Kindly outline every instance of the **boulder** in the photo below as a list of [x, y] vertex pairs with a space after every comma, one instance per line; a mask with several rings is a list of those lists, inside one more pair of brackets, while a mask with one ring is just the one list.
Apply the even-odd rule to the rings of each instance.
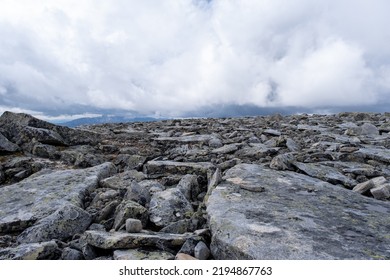
[[[240, 164], [227, 171], [223, 182], [214, 189], [207, 203], [207, 207], [212, 235], [211, 250], [214, 259], [374, 259], [389, 259], [390, 246], [388, 239], [388, 230], [390, 226], [390, 207], [388, 203], [372, 199], [308, 176], [288, 171], [275, 171], [260, 165], [248, 164]], [[258, 185], [264, 188], [264, 192], [254, 192], [243, 189], [245, 185]]]
[[140, 247], [155, 247], [163, 249], [170, 248], [176, 248], [182, 246], [186, 240], [192, 235], [190, 234], [177, 234], [159, 233], [145, 232], [137, 233], [115, 232], [91, 231], [87, 231], [84, 233], [87, 243], [95, 247], [103, 249], [134, 249]]
[[150, 203], [149, 209], [150, 217], [150, 221], [156, 225], [162, 227], [169, 225], [171, 223], [190, 217], [193, 213], [193, 209], [190, 203], [178, 188], [174, 188], [163, 191], [155, 193], [152, 197]]
[[191, 174], [202, 176], [205, 180], [210, 170], [215, 170], [215, 166], [211, 163], [207, 162], [187, 162], [165, 161], [159, 161], [151, 161], [147, 162], [144, 166], [144, 173], [149, 175], [147, 176], [152, 177], [158, 178], [159, 177], [168, 176], [172, 174], [178, 174], [182, 175]]
[[200, 193], [201, 191], [200, 187], [198, 183], [197, 176], [195, 175], [185, 175], [179, 182], [177, 186], [177, 188], [181, 191], [188, 201], [192, 201], [191, 200], [195, 201], [197, 197]]
[[81, 208], [84, 206], [84, 199], [87, 193], [93, 191], [98, 185], [99, 180], [112, 175], [115, 171], [114, 166], [110, 163], [106, 163], [98, 166], [82, 170], [74, 170], [74, 169], [55, 171], [47, 171], [43, 170], [18, 183], [0, 188], [0, 233], [4, 233], [17, 231], [21, 231], [34, 224], [35, 222], [48, 216], [65, 205], [72, 204]]
[[143, 227], [141, 221], [137, 219], [127, 218], [125, 224], [126, 232], [133, 233], [141, 232]]
[[0, 132], [0, 154], [14, 153], [20, 150], [20, 147], [17, 145], [11, 142]]
[[16, 247], [12, 247], [4, 249], [0, 249], [0, 260], [43, 260], [58, 259], [61, 253], [55, 241], [49, 241], [47, 242], [26, 244], [22, 244]]
[[136, 202], [132, 201], [124, 200], [117, 208], [115, 214], [115, 218], [113, 228], [118, 231], [121, 227], [125, 225], [127, 219], [137, 219], [141, 221], [143, 227], [147, 226], [149, 215], [148, 210], [144, 207]]
[[61, 240], [65, 240], [76, 234], [84, 232], [88, 228], [92, 221], [92, 219], [88, 212], [78, 207], [71, 204], [69, 204], [62, 207], [50, 215], [42, 219], [33, 226], [25, 230], [18, 236], [17, 241], [20, 243], [35, 243], [47, 241], [55, 239]]
[[293, 165], [298, 169], [308, 175], [312, 177], [317, 178], [330, 183], [335, 184], [341, 184], [348, 188], [352, 188], [356, 185], [356, 181], [346, 176], [340, 172], [335, 168], [327, 166], [317, 163], [308, 163], [294, 162]]

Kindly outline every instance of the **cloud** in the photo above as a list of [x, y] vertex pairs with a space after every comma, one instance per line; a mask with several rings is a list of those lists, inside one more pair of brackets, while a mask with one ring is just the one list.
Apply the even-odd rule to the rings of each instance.
[[135, 111], [147, 114], [159, 112], [164, 115], [179, 115], [209, 106], [248, 105], [267, 107], [299, 106], [309, 108], [343, 106], [359, 106], [381, 104], [390, 98], [390, 50], [387, 46], [390, 38], [390, 20], [386, 13], [390, 8], [390, 2], [383, 0], [345, 0], [313, 1], [309, 0], [273, 1], [230, 0], [218, 1], [193, 0], [141, 1], [66, 0], [53, 1], [1, 0], [0, 23], [0, 35], [3, 39], [0, 48], [0, 108], [19, 108], [48, 115], [68, 115], [88, 113], [123, 112]]

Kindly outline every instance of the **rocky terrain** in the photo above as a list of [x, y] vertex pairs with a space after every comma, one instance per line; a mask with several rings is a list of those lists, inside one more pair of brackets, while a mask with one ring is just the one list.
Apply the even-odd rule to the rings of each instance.
[[85, 126], [74, 129], [54, 125], [23, 114], [5, 112], [0, 118], [0, 259], [63, 259], [67, 260], [122, 259], [390, 259], [390, 114], [342, 113], [335, 115], [304, 115], [217, 119], [188, 119], [141, 123], [126, 123]]

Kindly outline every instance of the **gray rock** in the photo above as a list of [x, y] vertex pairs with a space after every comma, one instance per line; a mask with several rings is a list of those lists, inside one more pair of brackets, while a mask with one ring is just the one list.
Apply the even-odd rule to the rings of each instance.
[[125, 225], [127, 219], [131, 218], [133, 219], [137, 219], [141, 221], [144, 228], [147, 225], [148, 221], [149, 214], [147, 209], [141, 205], [136, 202], [132, 201], [128, 201], [124, 200], [117, 208], [115, 214], [115, 219], [113, 227], [115, 230], [119, 230], [123, 225]]
[[379, 135], [379, 129], [374, 125], [370, 123], [365, 123], [361, 126], [361, 130], [360, 134], [363, 135]]
[[16, 231], [21, 231], [32, 225], [37, 221], [51, 214], [65, 205], [71, 204], [83, 208], [84, 198], [87, 192], [90, 192], [98, 186], [98, 181], [113, 174], [115, 170], [114, 166], [110, 163], [106, 163], [95, 167], [82, 170], [65, 170], [49, 172], [41, 171], [18, 183], [0, 188], [0, 232], [4, 233]]
[[97, 143], [98, 136], [92, 132], [79, 129], [73, 129], [63, 126], [55, 125], [35, 118], [30, 115], [21, 113], [18, 114], [10, 112], [4, 112], [0, 118], [0, 127], [4, 136], [14, 143], [19, 144], [17, 143], [23, 144], [30, 143], [33, 138], [44, 144], [59, 145], [72, 145], [93, 144]]
[[356, 185], [353, 189], [353, 191], [358, 192], [356, 193], [364, 194], [368, 192], [371, 189], [375, 188], [380, 187], [384, 184], [386, 184], [387, 180], [382, 175], [381, 177], [377, 177], [362, 183]]
[[11, 142], [0, 132], [0, 154], [9, 153], [14, 153], [20, 150], [20, 147], [17, 145]]
[[180, 249], [178, 253], [181, 253], [189, 255], [194, 256], [195, 250], [196, 245], [203, 240], [200, 236], [194, 236], [187, 239]]
[[141, 232], [142, 228], [143, 228], [142, 223], [141, 221], [137, 219], [133, 219], [129, 218], [130, 219], [126, 219], [126, 224], [125, 222], [126, 228], [126, 232], [133, 233]]
[[42, 219], [36, 224], [23, 231], [18, 237], [18, 242], [23, 243], [34, 243], [48, 241], [53, 239], [64, 240], [78, 233], [84, 232], [89, 226], [92, 220], [90, 215], [84, 210], [76, 206], [70, 204], [62, 207], [52, 214]]
[[223, 146], [223, 145], [222, 141], [218, 138], [214, 138], [210, 139], [208, 143], [209, 147], [214, 148], [218, 148]]
[[390, 150], [388, 149], [377, 147], [367, 146], [367, 147], [359, 149], [358, 151], [353, 154], [355, 154], [362, 155], [364, 158], [369, 159], [376, 160], [387, 163], [390, 163]]
[[141, 172], [139, 172], [135, 170], [129, 170], [122, 173], [117, 174], [111, 177], [107, 178], [104, 179], [99, 182], [99, 186], [104, 188], [119, 189], [126, 189], [129, 187], [131, 182], [134, 181], [139, 182], [146, 179], [146, 175]]
[[192, 174], [201, 176], [206, 179], [208, 174], [209, 170], [215, 170], [215, 166], [208, 162], [186, 162], [164, 161], [148, 161], [144, 166], [144, 173], [148, 174], [151, 177], [159, 177], [168, 176], [172, 174], [182, 174], [180, 175]]
[[195, 175], [190, 175], [188, 174], [183, 177], [179, 182], [177, 186], [177, 189], [181, 191], [188, 201], [192, 201], [191, 200], [195, 201], [198, 195], [200, 194], [201, 190], [197, 180], [197, 176]]
[[38, 157], [54, 159], [58, 158], [60, 156], [57, 152], [57, 148], [51, 145], [37, 143], [37, 144], [34, 145], [31, 152], [33, 153], [31, 154], [38, 156]]
[[62, 260], [83, 260], [84, 258], [83, 253], [77, 250], [68, 247], [63, 249], [61, 257]]
[[281, 154], [276, 156], [271, 160], [270, 164], [270, 168], [277, 170], [289, 170], [293, 171], [295, 169], [293, 164], [296, 160], [293, 154], [289, 153], [285, 154]]
[[174, 255], [168, 252], [157, 250], [153, 250], [133, 249], [130, 249], [126, 250], [116, 250], [113, 252], [113, 256], [114, 260], [172, 260], [176, 257]]
[[172, 223], [165, 227], [160, 230], [159, 232], [170, 233], [179, 234], [183, 234], [187, 232], [191, 232], [194, 231], [195, 228], [193, 224], [191, 219], [185, 219]]
[[274, 136], [281, 136], [281, 132], [277, 130], [271, 129], [267, 129], [263, 131], [264, 134]]
[[137, 233], [115, 232], [89, 231], [85, 231], [85, 236], [86, 240], [89, 244], [98, 248], [107, 249], [135, 249], [141, 246], [150, 247], [155, 247], [163, 249], [170, 248], [176, 248], [182, 246], [186, 240], [192, 236], [191, 234], [179, 234], [157, 233], [151, 233], [147, 232]]
[[200, 260], [206, 260], [208, 259], [210, 255], [210, 251], [206, 244], [202, 241], [201, 241], [199, 242], [198, 242], [194, 249], [194, 257]]
[[158, 181], [154, 180], [145, 180], [141, 182], [139, 182], [139, 184], [140, 186], [149, 192], [150, 195], [152, 195], [157, 192], [162, 191], [166, 189], [164, 185], [160, 184]]
[[287, 138], [286, 141], [286, 145], [288, 149], [292, 152], [298, 152], [300, 149], [299, 145], [293, 140], [291, 138]]
[[61, 253], [55, 241], [50, 241], [48, 242], [36, 243], [26, 244], [22, 244], [18, 246], [4, 249], [0, 249], [0, 260], [41, 260], [54, 259], [58, 259]]
[[258, 165], [242, 164], [234, 167], [226, 173], [226, 179], [236, 179], [243, 184], [256, 184], [264, 187], [265, 191], [260, 193], [248, 192], [228, 182], [222, 182], [213, 192], [208, 201], [207, 207], [212, 235], [211, 249], [213, 257], [217, 259], [372, 259], [376, 258], [389, 259], [390, 247], [387, 236], [390, 223], [390, 207], [388, 203], [371, 199], [302, 174], [286, 171], [274, 171]]
[[384, 200], [390, 198], [390, 183], [387, 183], [382, 185], [371, 189], [370, 191], [371, 193], [374, 197], [375, 198], [380, 200]]
[[212, 153], [219, 154], [226, 154], [233, 153], [238, 150], [238, 145], [236, 144], [228, 144], [230, 145], [226, 145], [219, 148], [217, 148], [211, 151]]
[[312, 177], [320, 179], [333, 184], [341, 184], [348, 188], [352, 188], [356, 185], [356, 181], [344, 175], [335, 168], [315, 163], [306, 163], [294, 162], [293, 165], [300, 170], [306, 174]]
[[145, 188], [136, 182], [134, 180], [127, 189], [127, 191], [125, 197], [127, 200], [131, 200], [136, 202], [142, 205], [143, 206], [148, 207], [151, 199], [150, 191], [146, 188]]
[[204, 135], [198, 134], [200, 135], [193, 135], [174, 137], [161, 137], [153, 139], [159, 142], [173, 142], [192, 143], [209, 143], [209, 141], [216, 139], [216, 137], [212, 135]]
[[150, 221], [156, 225], [162, 227], [169, 225], [171, 223], [176, 222], [192, 215], [193, 213], [193, 209], [189, 201], [185, 197], [180, 190], [174, 188], [163, 191], [155, 193], [152, 197], [150, 203], [149, 209], [150, 217]]

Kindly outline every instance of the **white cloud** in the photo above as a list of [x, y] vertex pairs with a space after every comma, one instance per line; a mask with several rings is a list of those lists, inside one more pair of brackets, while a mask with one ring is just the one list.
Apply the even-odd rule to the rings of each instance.
[[374, 104], [390, 98], [390, 50], [387, 46], [390, 38], [390, 19], [386, 13], [390, 8], [390, 2], [383, 0], [337, 0], [321, 1], [303, 0], [281, 1], [228, 0], [220, 1], [188, 0], [144, 1], [62, 0], [56, 1], [0, 0], [0, 35], [3, 39], [0, 48], [0, 107], [14, 107], [47, 114], [66, 114], [71, 115], [89, 110], [94, 113], [103, 110], [132, 110], [147, 113], [160, 112], [164, 115], [176, 115], [210, 105], [229, 104], [254, 104], [260, 106], [303, 106], [312, 107], [361, 105]]

